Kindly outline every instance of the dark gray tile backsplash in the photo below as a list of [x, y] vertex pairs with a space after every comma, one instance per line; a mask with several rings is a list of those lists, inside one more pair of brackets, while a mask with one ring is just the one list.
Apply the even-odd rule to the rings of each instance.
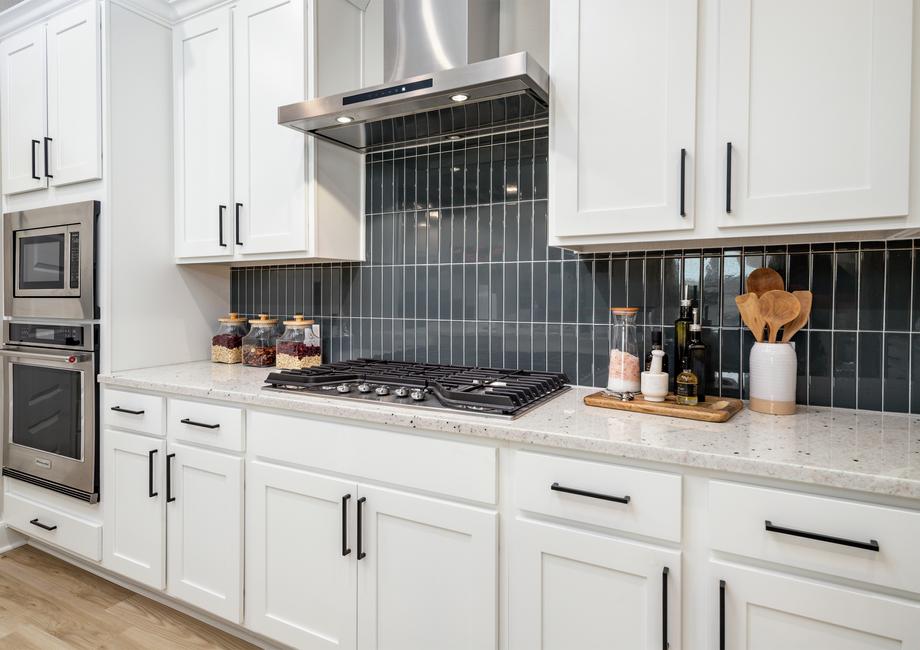
[[609, 353], [609, 306], [640, 306], [640, 346], [648, 347], [653, 329], [663, 329], [665, 341], [671, 343], [682, 283], [696, 285], [706, 339], [711, 349], [710, 393], [747, 397], [747, 358], [753, 337], [742, 327], [734, 302], [750, 269], [766, 264], [784, 275], [789, 290], [810, 289], [815, 292], [811, 323], [795, 337], [799, 363], [797, 400], [806, 404], [920, 413], [920, 243], [905, 241], [694, 249], [582, 255], [547, 246], [547, 136], [545, 128], [466, 141], [369, 155], [366, 162], [366, 263], [268, 266], [232, 269], [231, 303], [234, 311], [288, 316], [301, 311], [322, 324], [325, 360], [372, 357], [436, 363], [534, 368], [565, 372], [574, 384], [604, 385]]

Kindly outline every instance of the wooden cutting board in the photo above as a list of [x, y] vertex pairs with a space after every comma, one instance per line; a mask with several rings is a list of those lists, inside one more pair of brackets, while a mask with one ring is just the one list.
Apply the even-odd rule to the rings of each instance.
[[664, 402], [656, 402], [646, 401], [643, 396], [637, 395], [633, 401], [624, 401], [600, 391], [584, 397], [585, 405], [640, 413], [658, 415], [718, 423], [726, 422], [743, 408], [743, 402], [738, 399], [715, 397], [707, 397], [706, 402], [693, 406], [685, 406], [676, 404], [676, 398], [673, 394], [669, 394]]

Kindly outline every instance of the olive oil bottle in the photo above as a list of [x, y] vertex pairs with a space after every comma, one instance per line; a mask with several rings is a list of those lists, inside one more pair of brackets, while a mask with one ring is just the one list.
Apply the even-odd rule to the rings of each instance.
[[[692, 300], [690, 296], [690, 285], [684, 285], [683, 296], [680, 302], [680, 310], [678, 319], [675, 321], [673, 358], [676, 363], [681, 363], [687, 356], [687, 348], [689, 341], [689, 328], [691, 324], [691, 316]], [[678, 366], [675, 371], [674, 375], [675, 379], [671, 382], [676, 393], [676, 378], [683, 366]]]
[[698, 402], [697, 395], [698, 379], [689, 366], [687, 356], [682, 359], [682, 365], [683, 371], [676, 377], [676, 400], [677, 404], [687, 406], [695, 406]]
[[697, 387], [697, 399], [700, 403], [705, 402], [708, 350], [707, 346], [702, 340], [702, 327], [700, 323], [699, 308], [692, 308], [693, 315], [690, 327], [687, 355], [689, 363], [689, 367], [696, 377], [698, 382]]

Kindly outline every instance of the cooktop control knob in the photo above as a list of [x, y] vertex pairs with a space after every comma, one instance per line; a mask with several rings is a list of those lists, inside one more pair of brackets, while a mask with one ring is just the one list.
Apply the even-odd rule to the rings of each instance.
[[371, 387], [366, 383], [362, 383], [357, 386], [358, 391], [361, 393], [368, 393], [371, 391]]
[[426, 398], [424, 390], [417, 390], [419, 389], [411, 391], [411, 399], [414, 401], [422, 401]]
[[350, 392], [350, 386], [347, 384], [341, 384], [336, 387], [337, 392], [344, 394]]
[[390, 391], [388, 387], [384, 385], [380, 385], [382, 386], [378, 386], [375, 390], [375, 393], [379, 396], [384, 396], [388, 395]]
[[409, 392], [407, 388], [403, 387], [400, 387], [395, 390], [394, 394], [399, 398], [404, 398], [408, 396]]

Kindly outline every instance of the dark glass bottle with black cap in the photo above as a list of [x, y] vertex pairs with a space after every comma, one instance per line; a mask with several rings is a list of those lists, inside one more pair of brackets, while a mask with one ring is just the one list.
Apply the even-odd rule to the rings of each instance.
[[[672, 358], [679, 362], [687, 357], [687, 349], [689, 342], [689, 329], [692, 322], [691, 317], [691, 310], [693, 301], [691, 297], [691, 289], [690, 285], [684, 285], [682, 298], [680, 302], [680, 313], [678, 318], [675, 322], [674, 341], [674, 348]], [[677, 368], [674, 373], [672, 380], [672, 390], [676, 388], [676, 377], [683, 368]]]
[[[647, 354], [645, 360], [645, 370], [646, 372], [650, 371], [653, 356], [652, 353], [653, 350], [663, 350], [662, 330], [657, 330], [652, 332], [652, 339], [651, 348]], [[668, 356], [666, 352], [662, 358], [662, 368], [664, 372], [668, 372]]]
[[702, 329], [698, 308], [692, 308], [692, 322], [689, 329], [689, 339], [687, 353], [689, 368], [697, 376], [697, 401], [701, 403], [705, 402], [708, 351], [707, 346], [702, 340]]

